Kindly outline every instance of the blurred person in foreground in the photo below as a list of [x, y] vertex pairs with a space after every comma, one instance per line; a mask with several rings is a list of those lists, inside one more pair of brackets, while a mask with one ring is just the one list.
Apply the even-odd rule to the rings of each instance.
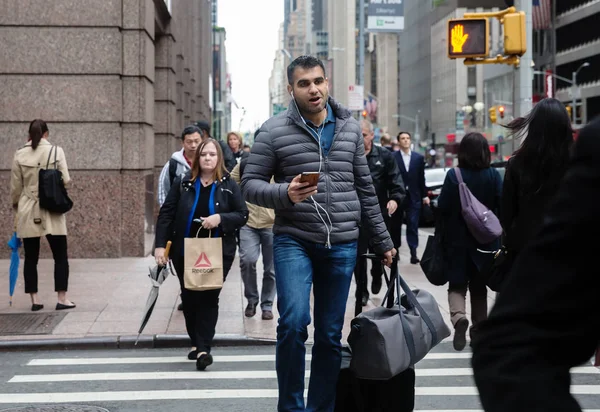
[[479, 332], [473, 342], [474, 355], [472, 360], [475, 380], [486, 412], [512, 412], [549, 411], [572, 412], [582, 410], [570, 392], [570, 369], [589, 361], [600, 342], [600, 275], [597, 265], [597, 240], [586, 235], [600, 233], [600, 216], [597, 209], [598, 188], [600, 188], [600, 118], [596, 120], [582, 130], [574, 148], [574, 155], [555, 197], [547, 207], [540, 230], [518, 256], [492, 311], [488, 319], [480, 325]]

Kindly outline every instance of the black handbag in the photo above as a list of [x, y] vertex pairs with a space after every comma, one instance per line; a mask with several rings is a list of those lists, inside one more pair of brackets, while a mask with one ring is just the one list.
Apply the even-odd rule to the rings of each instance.
[[481, 272], [482, 275], [486, 284], [492, 291], [499, 292], [506, 277], [509, 273], [514, 262], [515, 257], [515, 253], [503, 245], [499, 250], [495, 252], [493, 258], [490, 262]]
[[[53, 213], [63, 214], [69, 211], [73, 206], [73, 202], [68, 195], [62, 177], [62, 173], [57, 168], [57, 146], [52, 146], [49, 152], [46, 169], [39, 169], [39, 185], [38, 190], [39, 204], [41, 208]], [[54, 149], [54, 169], [49, 169], [49, 163]]]
[[444, 227], [443, 226], [442, 217], [437, 217], [434, 235], [428, 236], [424, 253], [420, 261], [420, 265], [426, 277], [431, 284], [437, 286], [441, 286], [447, 283], [447, 280], [444, 271], [444, 261], [443, 238]]

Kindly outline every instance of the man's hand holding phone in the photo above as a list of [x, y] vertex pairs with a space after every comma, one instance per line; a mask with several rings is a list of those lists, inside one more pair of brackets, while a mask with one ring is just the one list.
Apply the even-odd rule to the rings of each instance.
[[291, 182], [288, 188], [288, 195], [290, 199], [294, 204], [299, 203], [303, 201], [313, 195], [317, 194], [318, 173], [316, 173], [317, 179], [311, 178], [306, 178], [307, 174], [302, 175], [302, 174], [297, 175]]

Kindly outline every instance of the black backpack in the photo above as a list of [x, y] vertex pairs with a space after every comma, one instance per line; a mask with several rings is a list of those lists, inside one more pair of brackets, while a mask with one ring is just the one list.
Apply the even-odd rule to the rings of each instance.
[[[68, 212], [73, 206], [73, 202], [69, 197], [65, 188], [61, 173], [57, 168], [57, 146], [52, 146], [49, 152], [46, 169], [39, 169], [39, 183], [38, 194], [40, 207], [52, 213], [62, 214]], [[51, 156], [54, 149], [54, 169], [48, 169]]]

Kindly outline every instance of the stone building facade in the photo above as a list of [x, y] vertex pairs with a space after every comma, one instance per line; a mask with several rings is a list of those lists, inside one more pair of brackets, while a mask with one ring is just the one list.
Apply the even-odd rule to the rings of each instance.
[[[179, 134], [184, 126], [194, 120], [210, 118], [209, 80], [211, 69], [211, 0], [0, 0], [0, 139], [3, 149], [0, 155], [0, 216], [1, 238], [8, 239], [13, 229], [13, 215], [9, 191], [10, 170], [14, 152], [26, 142], [28, 124], [34, 117], [48, 121], [51, 142], [64, 147], [72, 179], [69, 192], [76, 206], [67, 215], [70, 257], [105, 257], [142, 256], [148, 253], [152, 244], [156, 207], [155, 192], [158, 173], [173, 151], [180, 147]], [[42, 253], [49, 257], [47, 246]]]

